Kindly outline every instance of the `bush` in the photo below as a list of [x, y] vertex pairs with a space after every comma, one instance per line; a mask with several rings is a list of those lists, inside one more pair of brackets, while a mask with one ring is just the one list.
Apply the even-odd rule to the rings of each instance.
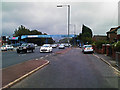
[[100, 40], [95, 42], [95, 46], [99, 49], [103, 48], [102, 47], [102, 44], [108, 44], [110, 42], [106, 41]]
[[120, 41], [116, 43], [115, 48], [117, 52], [120, 52]]

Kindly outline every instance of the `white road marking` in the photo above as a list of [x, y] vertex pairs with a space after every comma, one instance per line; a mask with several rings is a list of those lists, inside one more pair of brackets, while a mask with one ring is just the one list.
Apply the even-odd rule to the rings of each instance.
[[34, 59], [37, 60], [39, 59]]
[[44, 56], [47, 57], [48, 57], [48, 55]]
[[43, 57], [39, 58], [41, 59], [45, 58]]

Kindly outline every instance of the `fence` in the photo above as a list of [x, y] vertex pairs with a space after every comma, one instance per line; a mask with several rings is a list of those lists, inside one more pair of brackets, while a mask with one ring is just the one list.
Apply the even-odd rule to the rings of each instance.
[[116, 52], [116, 64], [120, 69], [120, 52]]

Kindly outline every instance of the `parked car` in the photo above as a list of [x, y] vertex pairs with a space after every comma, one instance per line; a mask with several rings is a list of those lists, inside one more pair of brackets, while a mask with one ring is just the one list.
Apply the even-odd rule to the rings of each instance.
[[1, 48], [1, 51], [7, 51], [7, 48], [4, 44]]
[[85, 53], [90, 53], [88, 52], [93, 53], [94, 51], [92, 45], [84, 45], [82, 48], [82, 52]]
[[23, 43], [21, 46], [17, 47], [17, 53], [18, 53], [22, 52], [27, 53], [27, 51], [35, 52], [33, 51], [35, 48], [35, 47], [33, 43]]
[[56, 48], [57, 46], [57, 44], [52, 44], [52, 46], [51, 44], [52, 48]]
[[36, 47], [39, 45], [35, 44], [35, 48]]
[[43, 44], [45, 45], [41, 46], [40, 50], [40, 54], [42, 52], [52, 52], [52, 48], [50, 44]]
[[64, 49], [65, 47], [65, 45], [64, 44], [60, 44], [59, 47], [59, 49]]
[[1, 51], [13, 50], [14, 47], [11, 45], [4, 45], [1, 47]]

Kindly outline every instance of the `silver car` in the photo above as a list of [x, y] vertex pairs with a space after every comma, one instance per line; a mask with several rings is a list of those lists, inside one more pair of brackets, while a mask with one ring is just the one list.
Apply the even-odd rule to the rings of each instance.
[[90, 53], [88, 52], [93, 53], [94, 51], [92, 45], [84, 45], [82, 48], [82, 52], [85, 53]]
[[1, 47], [1, 51], [13, 50], [13, 46], [9, 45], [5, 45]]
[[40, 54], [42, 52], [52, 52], [52, 48], [50, 44], [43, 44], [45, 45], [41, 46], [40, 50]]
[[64, 44], [60, 44], [59, 47], [59, 49], [64, 49], [65, 47], [65, 45]]

